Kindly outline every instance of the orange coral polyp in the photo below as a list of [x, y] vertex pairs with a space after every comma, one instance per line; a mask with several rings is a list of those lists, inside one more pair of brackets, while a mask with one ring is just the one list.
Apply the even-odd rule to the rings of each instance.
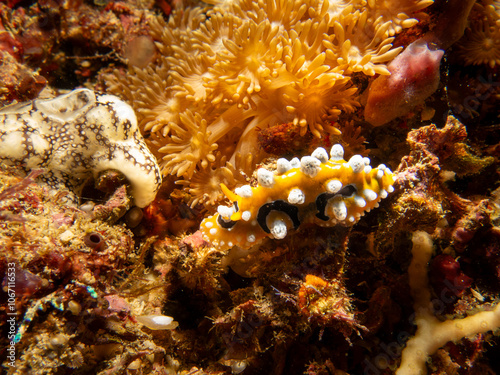
[[212, 153], [219, 146], [210, 139], [211, 132], [207, 130], [207, 121], [201, 117], [198, 113], [194, 114], [188, 110], [184, 113], [180, 114], [181, 126], [172, 123], [171, 128], [174, 134], [170, 136], [171, 142], [159, 149], [159, 152], [167, 154], [163, 158], [163, 167], [171, 173], [180, 176], [185, 175], [191, 177], [198, 166], [205, 168], [216, 159]]
[[[374, 25], [367, 21], [368, 12], [348, 14], [343, 21], [349, 25], [345, 28], [341, 22], [337, 21], [333, 23], [334, 32], [323, 42], [327, 49], [329, 60], [335, 58], [337, 63], [345, 67], [346, 72], [361, 72], [371, 76], [377, 74], [387, 75], [390, 74], [383, 63], [391, 60], [397, 56], [402, 49], [401, 47], [392, 49], [392, 43], [394, 38], [388, 36], [388, 30], [391, 24], [390, 22]], [[364, 32], [358, 32], [361, 28]]]
[[[306, 132], [308, 128], [314, 136], [321, 138], [323, 130], [327, 120], [332, 121], [336, 120], [336, 115], [335, 108], [340, 107], [350, 112], [354, 109], [357, 103], [351, 96], [358, 90], [354, 88], [349, 89], [345, 88], [348, 81], [346, 78], [339, 79], [339, 75], [331, 72], [330, 79], [323, 86], [320, 81], [314, 81], [307, 87], [294, 86], [289, 86], [283, 94], [283, 101], [288, 112], [294, 114], [294, 118], [292, 122], [301, 126], [300, 135], [303, 136]], [[329, 128], [334, 134], [339, 134], [339, 131], [333, 128]]]
[[238, 8], [240, 14], [243, 14], [257, 23], [267, 20], [274, 26], [278, 26], [283, 30], [289, 30], [301, 20], [307, 11], [307, 5], [299, 0], [265, 0], [267, 1], [259, 0], [240, 0]]
[[464, 38], [462, 38], [458, 44], [459, 53], [467, 65], [473, 65], [486, 64], [493, 68], [498, 64], [500, 66], [500, 29], [496, 23], [487, 19], [475, 21], [470, 28], [466, 30]]
[[210, 70], [213, 75], [220, 79], [207, 81], [207, 85], [211, 90], [211, 94], [214, 98], [211, 103], [217, 104], [222, 102], [228, 104], [236, 104], [245, 109], [250, 100], [249, 96], [255, 92], [258, 93], [263, 85], [274, 70], [276, 65], [274, 61], [279, 60], [281, 53], [277, 45], [279, 38], [275, 38], [279, 29], [271, 27], [269, 22], [262, 22], [258, 25], [250, 22], [244, 22], [234, 33], [234, 41], [228, 39], [222, 42], [227, 49], [219, 54], [218, 60]]
[[213, 162], [198, 172], [189, 180], [182, 180], [175, 182], [181, 185], [188, 187], [188, 191], [192, 198], [188, 202], [192, 208], [198, 204], [207, 204], [212, 205], [224, 198], [224, 194], [221, 185], [235, 186], [237, 183], [242, 184], [247, 182], [245, 178], [232, 163], [226, 161], [226, 156], [221, 156], [218, 150]]

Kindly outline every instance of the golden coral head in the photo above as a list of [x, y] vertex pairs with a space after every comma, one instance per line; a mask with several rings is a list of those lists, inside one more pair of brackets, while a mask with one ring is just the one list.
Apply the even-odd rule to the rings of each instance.
[[210, 164], [223, 159], [235, 166], [236, 155], [254, 154], [252, 165], [245, 164], [245, 173], [250, 174], [254, 165], [266, 156], [258, 147], [258, 130], [287, 122], [299, 126], [301, 137], [309, 132], [319, 138], [339, 132], [332, 124], [342, 112], [351, 113], [359, 106], [358, 89], [351, 79], [354, 73], [367, 75], [388, 74], [386, 66], [401, 50], [392, 46], [393, 35], [417, 21], [410, 16], [429, 5], [432, 0], [376, 0], [208, 0], [214, 6], [191, 8], [173, 12], [168, 22], [159, 17], [150, 20], [151, 33], [160, 54], [156, 62], [144, 69], [131, 69], [126, 77], [118, 71], [109, 79], [111, 91], [125, 96], [137, 110], [142, 130], [151, 133], [150, 142], [163, 157], [162, 172], [190, 179], [197, 174], [206, 175]]

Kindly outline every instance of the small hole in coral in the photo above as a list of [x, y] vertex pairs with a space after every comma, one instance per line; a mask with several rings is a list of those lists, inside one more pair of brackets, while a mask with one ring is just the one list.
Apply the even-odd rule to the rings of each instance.
[[102, 250], [104, 246], [104, 239], [101, 234], [100, 234], [96, 232], [89, 233], [91, 234], [86, 235], [84, 239], [84, 243], [89, 247], [97, 251]]
[[91, 234], [89, 237], [89, 241], [93, 244], [99, 244], [101, 242], [101, 238], [100, 235], [96, 234]]

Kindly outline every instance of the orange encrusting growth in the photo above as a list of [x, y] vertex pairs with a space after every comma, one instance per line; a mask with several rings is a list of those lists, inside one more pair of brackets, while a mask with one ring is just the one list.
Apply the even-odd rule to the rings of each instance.
[[310, 156], [303, 157], [300, 161], [296, 158], [291, 161], [279, 158], [277, 171], [273, 173], [262, 168], [257, 172], [259, 185], [255, 187], [245, 186], [238, 188], [234, 194], [222, 184], [223, 193], [233, 202], [233, 207], [219, 206], [218, 213], [203, 220], [200, 228], [206, 239], [222, 250], [237, 246], [245, 249], [256, 245], [266, 237], [281, 239], [291, 230], [297, 229], [301, 223], [312, 222], [322, 226], [331, 226], [339, 224], [352, 225], [365, 213], [378, 206], [379, 201], [393, 191], [394, 175], [384, 164], [372, 169], [369, 165], [369, 159], [358, 155], [353, 156], [348, 162], [343, 159], [343, 151], [341, 145], [336, 145], [332, 148], [331, 159], [323, 148], [319, 148]]

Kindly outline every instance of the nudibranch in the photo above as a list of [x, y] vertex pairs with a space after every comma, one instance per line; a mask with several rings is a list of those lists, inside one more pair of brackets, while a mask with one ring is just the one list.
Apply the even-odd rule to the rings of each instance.
[[87, 89], [77, 89], [69, 93], [49, 100], [35, 100], [30, 102], [14, 104], [0, 109], [0, 161], [10, 164], [19, 165], [28, 170], [40, 167], [45, 170], [43, 180], [52, 188], [66, 187], [78, 195], [85, 180], [90, 176], [97, 177], [100, 172], [107, 170], [118, 170], [128, 179], [135, 205], [139, 207], [144, 207], [153, 201], [161, 184], [161, 173], [156, 159], [147, 147], [138, 128], [136, 116], [132, 108], [117, 97], [111, 95], [99, 94]]
[[297, 230], [301, 223], [311, 222], [321, 226], [351, 225], [357, 222], [364, 213], [379, 206], [379, 201], [393, 191], [394, 175], [390, 169], [382, 164], [375, 168], [371, 168], [369, 158], [354, 154], [348, 161], [343, 160], [344, 150], [339, 143], [332, 147], [329, 157], [325, 148], [318, 148], [309, 156], [289, 160], [282, 158], [277, 160], [276, 172], [270, 171], [264, 168], [257, 169], [258, 186], [243, 185], [232, 192], [225, 186], [221, 185], [223, 191], [229, 200], [233, 202], [232, 206], [219, 206], [216, 214], [203, 220], [200, 229], [206, 239], [221, 250], [225, 250], [237, 246], [244, 250], [256, 245], [265, 238], [283, 239], [290, 230]]

